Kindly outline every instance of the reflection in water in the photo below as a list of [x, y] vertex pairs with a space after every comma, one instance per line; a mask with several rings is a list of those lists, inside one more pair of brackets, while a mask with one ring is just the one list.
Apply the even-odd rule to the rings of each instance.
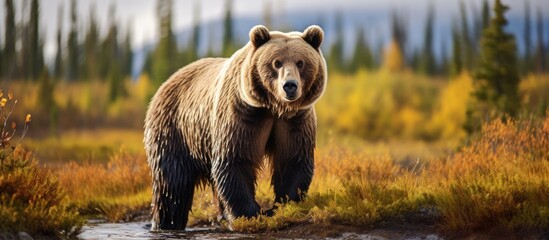
[[208, 227], [200, 228], [189, 228], [185, 231], [149, 231], [150, 226], [150, 222], [132, 222], [130, 223], [91, 223], [82, 227], [82, 232], [78, 237], [81, 239], [123, 239], [138, 240], [161, 239], [234, 239], [247, 238], [248, 236], [242, 234], [238, 234], [222, 232], [217, 228], [213, 227], [207, 228]]

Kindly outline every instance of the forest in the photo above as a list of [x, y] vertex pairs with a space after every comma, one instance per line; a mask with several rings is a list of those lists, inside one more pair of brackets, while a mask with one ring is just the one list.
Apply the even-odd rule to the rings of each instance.
[[[318, 124], [315, 173], [308, 197], [304, 202], [281, 205], [274, 216], [235, 220], [230, 229], [245, 234], [274, 233], [302, 226], [342, 226], [363, 231], [407, 224], [451, 238], [474, 236], [480, 232], [492, 237], [502, 236], [543, 238], [549, 226], [549, 26], [544, 26], [544, 12], [525, 1], [523, 34], [515, 35], [507, 30], [509, 6], [502, 0], [478, 1], [478, 11], [460, 0], [457, 18], [452, 19], [450, 41], [445, 43], [443, 49], [435, 49], [436, 22], [443, 17], [436, 14], [435, 1], [425, 6], [427, 13], [420, 46], [411, 45], [408, 21], [398, 10], [390, 9], [390, 38], [382, 44], [371, 43], [363, 27], [356, 27], [353, 46], [346, 46], [345, 12], [334, 13], [332, 41], [321, 48], [328, 64], [329, 79], [326, 92], [316, 105]], [[155, 0], [155, 11], [158, 39], [147, 54], [142, 69], [135, 75], [135, 48], [132, 43], [131, 23], [121, 24], [113, 3], [109, 10], [106, 29], [101, 29], [93, 3], [89, 8], [89, 19], [84, 20], [77, 12], [79, 1], [71, 0], [69, 6], [59, 5], [55, 38], [56, 52], [52, 61], [46, 61], [44, 32], [40, 17], [43, 1], [35, 0], [3, 0], [5, 24], [0, 29], [0, 114], [2, 118], [0, 158], [0, 237], [24, 231], [34, 236], [77, 237], [91, 218], [109, 222], [148, 221], [151, 198], [151, 178], [143, 147], [143, 122], [149, 101], [160, 85], [176, 70], [198, 59], [206, 57], [229, 57], [245, 44], [235, 32], [233, 0], [223, 1], [221, 46], [217, 49], [200, 37], [203, 25], [198, 11], [194, 11], [192, 28], [185, 46], [177, 43], [174, 26], [174, 2], [170, 0]], [[209, 186], [195, 193], [189, 226], [205, 226], [216, 222], [217, 211]], [[267, 210], [273, 205], [269, 171], [262, 171], [257, 184], [256, 199]], [[276, 30], [303, 30], [274, 24], [276, 17], [267, 3], [261, 13], [263, 25]], [[220, 231], [229, 231], [228, 222], [218, 222]], [[194, 1], [188, 7], [200, 10], [200, 1]], [[66, 6], [70, 17], [68, 24], [63, 18]], [[199, 52], [199, 46], [209, 46], [206, 53]]]

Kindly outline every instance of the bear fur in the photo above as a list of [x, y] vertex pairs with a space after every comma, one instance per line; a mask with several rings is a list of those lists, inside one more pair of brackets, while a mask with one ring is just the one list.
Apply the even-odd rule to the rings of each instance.
[[151, 169], [153, 186], [152, 215], [152, 229], [185, 229], [192, 203], [195, 187], [202, 184], [210, 184], [220, 205], [221, 213], [230, 220], [239, 217], [252, 217], [262, 213], [255, 199], [256, 176], [264, 159], [272, 169], [272, 184], [275, 195], [275, 202], [300, 201], [305, 195], [310, 185], [314, 170], [314, 154], [316, 131], [316, 117], [313, 105], [324, 92], [327, 81], [327, 69], [325, 60], [319, 48], [325, 34], [319, 26], [310, 26], [303, 32], [283, 33], [269, 30], [263, 26], [256, 26], [250, 30], [250, 42], [228, 58], [207, 58], [199, 60], [180, 69], [161, 85], [151, 101], [146, 116], [144, 128], [144, 143], [149, 165]]

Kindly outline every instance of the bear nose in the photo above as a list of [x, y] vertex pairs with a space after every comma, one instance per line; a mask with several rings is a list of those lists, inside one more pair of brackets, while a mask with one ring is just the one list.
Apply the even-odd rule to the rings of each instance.
[[283, 89], [289, 97], [293, 97], [295, 95], [298, 85], [296, 80], [289, 80], [285, 82], [283, 86]]

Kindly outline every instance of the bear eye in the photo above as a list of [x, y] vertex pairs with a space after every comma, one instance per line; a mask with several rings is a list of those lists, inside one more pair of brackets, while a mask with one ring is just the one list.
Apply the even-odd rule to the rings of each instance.
[[299, 60], [296, 62], [296, 66], [299, 68], [302, 68], [304, 63], [302, 62], [304, 61]]
[[282, 62], [279, 60], [275, 60], [273, 63], [274, 67], [277, 69], [278, 69], [282, 67]]

